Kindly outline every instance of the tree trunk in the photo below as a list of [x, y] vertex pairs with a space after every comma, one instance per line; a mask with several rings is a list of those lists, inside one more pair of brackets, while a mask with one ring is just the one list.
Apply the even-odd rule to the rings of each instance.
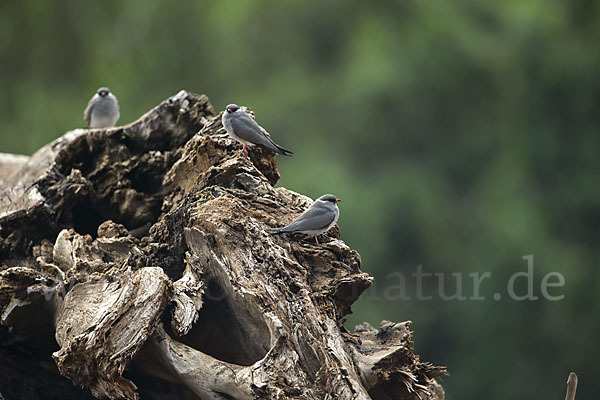
[[241, 154], [240, 147], [224, 136], [219, 115], [215, 116], [207, 97], [181, 91], [129, 125], [108, 129], [75, 129], [39, 150], [30, 158], [0, 154], [0, 399], [60, 399], [77, 398], [144, 399], [444, 399], [443, 390], [434, 379], [446, 370], [420, 361], [414, 353], [409, 323], [383, 323], [379, 330], [364, 323], [352, 335], [341, 326], [354, 301], [371, 285], [372, 277], [360, 271], [360, 255], [340, 241], [337, 227], [321, 237], [321, 247], [303, 235], [284, 237], [267, 235], [266, 228], [288, 223], [312, 203], [309, 198], [275, 185], [279, 177], [274, 155], [256, 146]]

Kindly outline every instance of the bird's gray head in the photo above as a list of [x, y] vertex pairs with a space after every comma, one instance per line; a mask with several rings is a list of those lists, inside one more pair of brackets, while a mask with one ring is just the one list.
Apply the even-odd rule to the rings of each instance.
[[234, 104], [228, 104], [226, 108], [226, 112], [230, 114], [235, 112], [241, 108], [238, 105]]
[[101, 97], [105, 97], [109, 95], [110, 94], [110, 90], [109, 89], [105, 87], [102, 87], [98, 89], [97, 94]]
[[321, 201], [328, 202], [333, 204], [337, 203], [341, 201], [341, 199], [339, 199], [335, 196], [331, 194], [326, 194], [317, 199], [317, 201]]

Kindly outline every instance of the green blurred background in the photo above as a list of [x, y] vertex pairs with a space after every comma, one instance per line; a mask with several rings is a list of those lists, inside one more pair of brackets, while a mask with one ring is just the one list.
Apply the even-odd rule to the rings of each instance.
[[[293, 158], [279, 157], [281, 185], [313, 197], [330, 192], [342, 198], [340, 223], [343, 239], [362, 254], [363, 269], [376, 277], [376, 284], [356, 304], [346, 326], [368, 321], [377, 327], [382, 319], [413, 321], [416, 350], [424, 360], [448, 366], [451, 376], [443, 379], [448, 399], [563, 399], [566, 378], [572, 369], [581, 376], [577, 399], [597, 398], [600, 349], [600, 274], [598, 270], [600, 215], [600, 7], [597, 1], [506, 0], [488, 1], [399, 0], [395, 1], [121, 1], [0, 1], [0, 151], [29, 154], [69, 129], [83, 126], [82, 109], [99, 86], [109, 86], [121, 102], [121, 124], [133, 121], [156, 104], [183, 89], [207, 94], [218, 111], [231, 101], [252, 107], [259, 122], [284, 146], [296, 152]], [[522, 256], [534, 254], [534, 293], [539, 296], [542, 277], [552, 271], [563, 273], [566, 285], [550, 290], [552, 295], [566, 295], [562, 301], [514, 301], [505, 296], [508, 277], [527, 268]], [[463, 273], [464, 295], [473, 295], [470, 273], [493, 273], [480, 287], [484, 301], [444, 301], [438, 293], [438, 280], [429, 279], [423, 290], [432, 301], [417, 301], [413, 274], [420, 264], [425, 272], [444, 273], [446, 293], [457, 292], [451, 273]], [[398, 272], [406, 278], [406, 300], [392, 298], [398, 279]], [[493, 293], [505, 294], [500, 301], [493, 300]], [[519, 294], [527, 288], [520, 282]]]

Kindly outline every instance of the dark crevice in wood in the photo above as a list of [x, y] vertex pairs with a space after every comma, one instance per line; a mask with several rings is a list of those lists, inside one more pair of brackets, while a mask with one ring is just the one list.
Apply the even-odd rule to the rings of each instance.
[[137, 366], [135, 360], [130, 368], [125, 371], [124, 376], [134, 382], [138, 388], [141, 399], [146, 400], [200, 400], [200, 398], [182, 384], [168, 381], [147, 373]]
[[204, 292], [202, 308], [198, 311], [198, 319], [188, 334], [178, 339], [183, 343], [223, 361], [239, 365], [251, 365], [264, 357], [270, 348], [270, 331], [261, 314], [249, 295], [244, 298], [233, 292], [232, 288], [227, 286], [222, 278], [209, 275], [205, 279], [206, 288]]

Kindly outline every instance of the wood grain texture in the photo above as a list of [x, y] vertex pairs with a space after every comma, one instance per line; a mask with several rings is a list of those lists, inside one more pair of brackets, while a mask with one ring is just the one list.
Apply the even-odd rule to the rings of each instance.
[[[221, 135], [220, 118], [205, 97], [182, 91], [129, 125], [107, 129], [79, 130], [67, 133], [15, 167], [8, 178], [4, 178], [0, 191], [11, 196], [0, 204], [0, 393], [5, 400], [20, 398], [209, 399], [444, 399], [443, 388], [434, 380], [446, 370], [422, 361], [414, 354], [409, 322], [395, 323], [384, 321], [378, 330], [364, 323], [351, 335], [342, 324], [353, 304], [372, 283], [372, 277], [361, 271], [361, 257], [341, 240], [337, 226], [321, 237], [321, 247], [305, 236], [274, 237], [265, 229], [289, 223], [311, 204], [310, 198], [275, 185], [279, 177], [275, 155], [257, 146], [239, 155], [240, 145]], [[15, 367], [21, 359], [27, 366]]]

